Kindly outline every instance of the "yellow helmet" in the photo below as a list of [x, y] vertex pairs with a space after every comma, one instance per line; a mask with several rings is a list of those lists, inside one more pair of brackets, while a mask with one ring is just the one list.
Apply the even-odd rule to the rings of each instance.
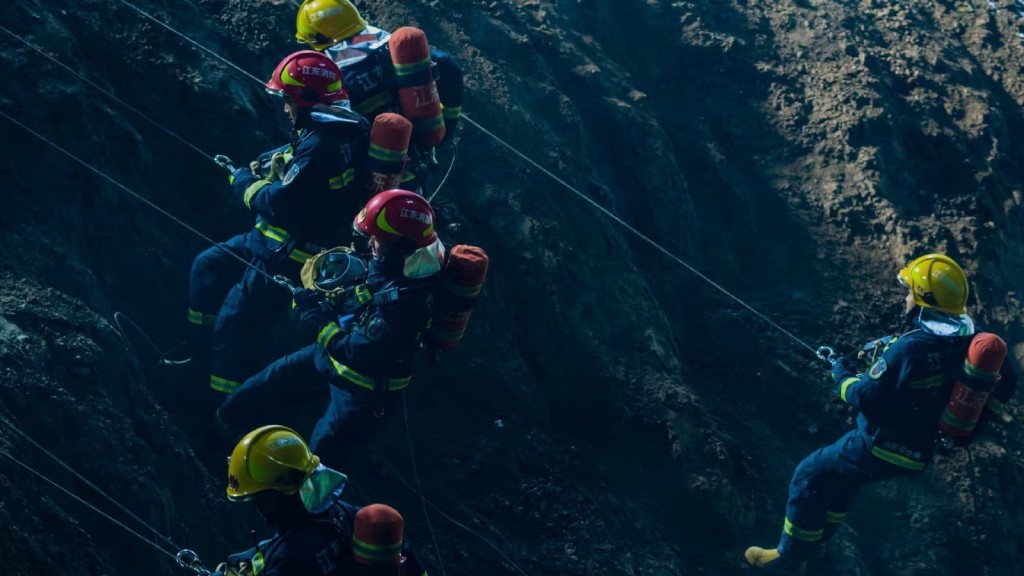
[[242, 501], [249, 500], [268, 490], [273, 490], [285, 494], [295, 494], [320, 463], [319, 457], [311, 453], [306, 443], [298, 433], [284, 426], [271, 425], [259, 428], [249, 433], [240, 440], [232, 452], [228, 465], [227, 498], [232, 501]]
[[329, 47], [355, 35], [367, 27], [367, 22], [362, 18], [354, 5], [348, 0], [305, 0], [299, 8], [296, 19], [296, 38], [301, 42], [307, 43], [315, 50], [321, 51]]
[[919, 306], [933, 308], [940, 311], [958, 315], [966, 313], [966, 303], [969, 291], [966, 275], [960, 266], [949, 257], [941, 254], [928, 254], [914, 260], [899, 272], [898, 278], [900, 282], [911, 290], [914, 301]]

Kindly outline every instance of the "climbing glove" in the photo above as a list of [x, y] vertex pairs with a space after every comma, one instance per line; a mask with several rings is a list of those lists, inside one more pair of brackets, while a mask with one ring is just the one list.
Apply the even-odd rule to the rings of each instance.
[[846, 378], [856, 373], [852, 360], [846, 356], [838, 356], [832, 364], [831, 371], [832, 378], [837, 383]]

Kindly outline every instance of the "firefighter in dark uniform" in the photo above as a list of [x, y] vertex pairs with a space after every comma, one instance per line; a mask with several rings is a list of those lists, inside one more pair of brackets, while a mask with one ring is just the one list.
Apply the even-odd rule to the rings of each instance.
[[[777, 548], [749, 547], [744, 554], [748, 565], [772, 573], [802, 573], [808, 558], [820, 551], [820, 547], [837, 532], [858, 489], [865, 484], [903, 474], [922, 472], [932, 458], [935, 448], [938, 422], [976, 330], [973, 321], [965, 312], [969, 286], [962, 268], [950, 258], [939, 253], [919, 257], [899, 272], [898, 279], [908, 290], [906, 315], [913, 329], [890, 340], [867, 373], [859, 373], [846, 358], [833, 362], [832, 374], [840, 398], [858, 411], [857, 426], [833, 444], [815, 451], [798, 465], [791, 480], [782, 535]], [[1015, 391], [1017, 376], [1011, 361], [1006, 361], [994, 397], [1000, 400], [990, 406], [997, 411]]]
[[[200, 347], [212, 328], [212, 360], [210, 384], [213, 389], [230, 394], [243, 380], [257, 371], [258, 345], [277, 315], [289, 302], [289, 292], [267, 276], [283, 275], [295, 283], [303, 262], [324, 248], [350, 242], [350, 231], [336, 225], [338, 214], [355, 214], [366, 199], [365, 157], [368, 144], [368, 123], [344, 107], [330, 106], [346, 99], [340, 72], [332, 60], [315, 51], [299, 51], [281, 61], [267, 85], [268, 92], [281, 96], [293, 129], [293, 144], [271, 158], [267, 171], [257, 164], [235, 170], [230, 179], [234, 193], [256, 216], [255, 228], [199, 255], [192, 266], [188, 317], [192, 330], [191, 341]], [[227, 250], [252, 264], [238, 277], [239, 264]]]
[[[358, 572], [361, 560], [375, 543], [365, 543], [356, 535], [372, 531], [359, 523], [377, 520], [379, 505], [372, 505], [365, 511], [341, 499], [347, 479], [345, 475], [324, 466], [296, 432], [283, 426], [269, 425], [254, 430], [244, 436], [234, 448], [228, 462], [227, 498], [234, 502], [250, 502], [274, 533], [269, 539], [259, 542], [256, 547], [230, 556], [217, 569], [215, 575], [275, 576], [349, 576]], [[422, 576], [427, 573], [418, 563], [406, 541], [394, 543], [401, 549], [402, 561], [408, 576]]]
[[[334, 60], [342, 71], [353, 109], [371, 121], [379, 114], [386, 112], [402, 113], [397, 94], [396, 74], [389, 48], [390, 32], [368, 25], [350, 0], [305, 0], [298, 10], [296, 20], [296, 38], [318, 51], [323, 51]], [[449, 53], [430, 47], [430, 52], [445, 129], [445, 144], [452, 140], [461, 115], [464, 86], [462, 69]], [[401, 188], [409, 190], [422, 189], [429, 171], [436, 163], [433, 150], [413, 147], [409, 150], [410, 161]]]
[[426, 199], [410, 191], [392, 190], [375, 195], [355, 218], [354, 229], [365, 238], [371, 253], [365, 282], [353, 288], [343, 302], [325, 303], [321, 293], [308, 291], [295, 295], [302, 322], [316, 337], [316, 342], [278, 360], [248, 380], [224, 401], [218, 411], [221, 424], [230, 432], [280, 418], [282, 408], [295, 405], [298, 398], [314, 398], [328, 405], [311, 436], [311, 447], [325, 458], [335, 459], [344, 455], [343, 447], [364, 444], [375, 431], [383, 413], [391, 412], [398, 396], [410, 383], [420, 342], [432, 316], [432, 285], [443, 265], [445, 251], [433, 228], [433, 211]]

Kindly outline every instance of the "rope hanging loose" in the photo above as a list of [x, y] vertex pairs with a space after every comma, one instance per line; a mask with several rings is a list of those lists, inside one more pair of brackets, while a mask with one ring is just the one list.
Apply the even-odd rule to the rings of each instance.
[[408, 413], [406, 396], [402, 395], [402, 401], [403, 419], [407, 443], [415, 480], [420, 496], [422, 509], [427, 526], [432, 539], [442, 576], [446, 574], [443, 560], [427, 508], [426, 499], [424, 495], [418, 471], [411, 432], [408, 420]]

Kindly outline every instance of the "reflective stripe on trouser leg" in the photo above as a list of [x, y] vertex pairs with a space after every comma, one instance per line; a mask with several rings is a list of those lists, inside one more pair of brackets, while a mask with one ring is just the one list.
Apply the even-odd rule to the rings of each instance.
[[[213, 332], [212, 347], [211, 385], [218, 389], [216, 384], [232, 390], [260, 369], [260, 355], [265, 337], [280, 313], [288, 308], [291, 298], [290, 292], [249, 267], [244, 274], [241, 282], [232, 287], [224, 301]], [[291, 278], [298, 276], [299, 265], [288, 259], [286, 254], [275, 253], [272, 258], [278, 258], [277, 262], [263, 262], [266, 272], [271, 275], [283, 274]]]
[[224, 424], [236, 433], [242, 434], [269, 422], [295, 426], [300, 415], [309, 407], [323, 405], [328, 399], [328, 382], [316, 369], [314, 351], [317, 345], [309, 345], [293, 353], [278, 359], [247, 380], [232, 394], [221, 403], [218, 413]]
[[841, 525], [845, 520], [846, 516], [846, 512], [841, 512], [827, 511], [826, 516], [826, 521], [823, 532], [822, 539], [826, 541], [832, 538], [838, 530]]
[[846, 511], [860, 487], [871, 482], [900, 474], [905, 471], [873, 456], [870, 450], [870, 440], [860, 430], [852, 430], [835, 442], [812, 453], [797, 466], [790, 484], [790, 492], [786, 510], [786, 517], [791, 524], [801, 530], [800, 535], [808, 535], [820, 530], [821, 535], [816, 541], [802, 540], [788, 534], [784, 533], [780, 543], [780, 551], [791, 556], [795, 560], [805, 560], [826, 537], [833, 535], [840, 522], [829, 522], [829, 511], [833, 512], [832, 520], [841, 520], [840, 515]]
[[228, 292], [242, 277], [244, 267], [231, 253], [235, 254], [247, 261], [251, 256], [251, 251], [246, 247], [245, 234], [240, 234], [216, 246], [211, 246], [197, 255], [192, 264], [190, 275], [188, 310], [187, 320], [190, 325], [209, 328], [213, 326], [222, 304]]

